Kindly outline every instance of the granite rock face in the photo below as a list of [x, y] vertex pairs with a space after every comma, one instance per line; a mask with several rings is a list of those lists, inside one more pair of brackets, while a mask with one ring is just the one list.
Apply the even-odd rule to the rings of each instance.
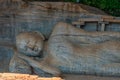
[[87, 15], [88, 14], [94, 14], [94, 12], [92, 11], [98, 10], [98, 13], [96, 14], [104, 14], [105, 16], [105, 13], [97, 9], [91, 7], [89, 11], [87, 6], [80, 4], [71, 3], [67, 2], [68, 3], [60, 2], [27, 2], [29, 3], [24, 2], [21, 0], [1, 0], [0, 3], [1, 5], [0, 10], [1, 10], [0, 14], [1, 22], [0, 20], [1, 35], [8, 39], [5, 39], [1, 37], [0, 39], [5, 40], [9, 40], [14, 39], [17, 34], [21, 32], [28, 31], [35, 31], [35, 30], [39, 31], [44, 34], [46, 38], [48, 38], [51, 32], [53, 27], [57, 22], [62, 21], [70, 23], [72, 23], [72, 21], [74, 21], [84, 16], [85, 18]]
[[[119, 49], [120, 43], [120, 33], [118, 32], [88, 32], [81, 29], [78, 30], [78, 29], [71, 25], [66, 23], [60, 22], [53, 28], [53, 31], [49, 39], [45, 43], [42, 41], [40, 40], [44, 40], [41, 38], [37, 38], [37, 40], [44, 44], [44, 47], [42, 51], [40, 54], [43, 52], [44, 56], [42, 60], [41, 58], [41, 61], [38, 61], [27, 56], [23, 55], [20, 53], [18, 53], [18, 57], [26, 61], [30, 65], [34, 68], [38, 68], [37, 72], [39, 72], [39, 69], [43, 70], [45, 72], [53, 75], [54, 76], [58, 76], [61, 74], [66, 74], [64, 73], [73, 74], [82, 74], [86, 75], [87, 74], [103, 76], [120, 76], [119, 73], [120, 67], [119, 62], [120, 54], [119, 56], [120, 51], [120, 47]], [[32, 45], [24, 44], [25, 45], [27, 49], [26, 52], [32, 53], [29, 52], [29, 48], [32, 51], [36, 52], [34, 49], [30, 48], [31, 46]], [[24, 39], [27, 41], [25, 38], [21, 38], [23, 39], [19, 40], [20, 44], [19, 45], [23, 44], [21, 43]], [[31, 38], [35, 39], [36, 34], [32, 35], [30, 34], [31, 35]], [[20, 48], [23, 50], [24, 50], [25, 47], [24, 46]], [[38, 44], [36, 43], [31, 44], [35, 46]], [[25, 32], [24, 34], [23, 32], [21, 36], [24, 36]], [[42, 37], [40, 34], [38, 37]], [[31, 41], [27, 42], [29, 43], [33, 42]], [[42, 46], [37, 47], [40, 48], [42, 48]], [[113, 39], [114, 37], [114, 41]]]
[[[26, 3], [21, 0], [2, 0], [0, 1], [1, 7], [1, 9], [8, 8], [9, 6], [9, 8], [13, 8], [14, 7], [15, 9], [17, 5], [18, 6], [23, 5], [21, 4]], [[17, 7], [19, 8], [21, 7]], [[19, 4], [20, 5], [18, 5], [18, 4]], [[16, 5], [16, 6], [15, 6], [15, 5]], [[10, 6], [11, 6], [11, 7], [10, 7]]]
[[[99, 18], [104, 15], [107, 15], [103, 12], [95, 8], [80, 4], [68, 3], [59, 2], [54, 3], [50, 2], [29, 2], [27, 3], [20, 0], [1, 0], [0, 2], [1, 6], [0, 11], [1, 9], [0, 16], [0, 42], [3, 43], [3, 41], [10, 43], [15, 43], [15, 36], [22, 32], [31, 31], [36, 31], [41, 32], [45, 37], [47, 41], [49, 38], [49, 42], [53, 43], [52, 42], [52, 40], [61, 40], [65, 41], [68, 40], [73, 43], [77, 43], [74, 45], [78, 45], [79, 47], [78, 43], [85, 46], [89, 44], [91, 44], [93, 45], [97, 43], [104, 43], [104, 41], [113, 40], [113, 41], [119, 38], [119, 33], [120, 29], [119, 25], [120, 25], [119, 23], [112, 24], [114, 23], [109, 23], [106, 28], [107, 31], [119, 31], [115, 33], [113, 32], [107, 32], [109, 33], [100, 32], [99, 34], [96, 32], [86, 32], [80, 29], [72, 26], [72, 30], [70, 32], [72, 33], [74, 30], [79, 32], [79, 30], [80, 30], [80, 34], [83, 34], [81, 38], [81, 36], [74, 37], [76, 36], [75, 34], [69, 35], [64, 32], [70, 33], [69, 32], [69, 30], [64, 31], [66, 32], [60, 30], [59, 28], [53, 31], [53, 28], [56, 23], [61, 21], [72, 24], [72, 22], [77, 20], [80, 18]], [[0, 71], [3, 72], [8, 71], [8, 65], [10, 60], [13, 55], [14, 52], [12, 50], [2, 46], [0, 49], [0, 56], [1, 62], [3, 59], [3, 61], [0, 67]], [[96, 27], [98, 26], [98, 23], [87, 23], [83, 29], [84, 29], [87, 31], [96, 31]], [[114, 56], [113, 60], [110, 55], [111, 54], [101, 54], [103, 55], [99, 57], [103, 57], [105, 60], [105, 56], [108, 56], [107, 59], [109, 58], [111, 59], [110, 61], [118, 61], [118, 56], [116, 57], [117, 54], [112, 56]], [[104, 70], [105, 69], [107, 69], [108, 69], [108, 72], [111, 76], [112, 75], [116, 74], [114, 71], [113, 65], [108, 65], [106, 66], [111, 66], [112, 70], [113, 68], [113, 74], [110, 74], [111, 73], [107, 67], [103, 69], [102, 69], [100, 70], [104, 72]], [[117, 49], [116, 47], [112, 46], [113, 45], [120, 45], [117, 43], [114, 44], [114, 43], [109, 46], [107, 46], [105, 47], [110, 47], [111, 46]], [[63, 71], [67, 70], [67, 69], [60, 66], [59, 68], [64, 70]], [[70, 70], [74, 68], [70, 68], [67, 72], [71, 72], [75, 70]], [[103, 61], [102, 59], [96, 58], [99, 61], [97, 62]], [[118, 67], [120, 66], [116, 65], [114, 66], [119, 69]], [[61, 28], [62, 27], [65, 25], [62, 26], [62, 23], [60, 23]], [[37, 70], [40, 70], [36, 68], [36, 72], [39, 73]], [[64, 34], [59, 33], [59, 32], [63, 32]], [[74, 42], [74, 40], [75, 39], [78, 41]], [[53, 42], [54, 43], [56, 44], [58, 42]], [[67, 36], [67, 39], [64, 37]], [[52, 32], [52, 36], [50, 36], [51, 34]], [[76, 50], [74, 51], [78, 51], [80, 50]], [[79, 72], [79, 70], [75, 69]], [[110, 62], [110, 64], [113, 63], [111, 62]], [[66, 61], [70, 62], [67, 60], [66, 60]], [[62, 28], [63, 29], [66, 27]], [[112, 34], [110, 35], [107, 34]], [[96, 49], [97, 50], [100, 48]], [[84, 49], [87, 50], [89, 49]], [[90, 57], [92, 56], [87, 56]], [[4, 52], [4, 56], [3, 54]]]

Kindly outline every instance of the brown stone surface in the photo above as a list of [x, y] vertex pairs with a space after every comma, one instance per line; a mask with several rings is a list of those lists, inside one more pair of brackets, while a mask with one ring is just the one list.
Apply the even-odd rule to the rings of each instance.
[[80, 5], [68, 2], [69, 3], [61, 2], [32, 2], [32, 3], [36, 9], [37, 8], [43, 10], [52, 10], [61, 11], [65, 11], [78, 12], [88, 12], [80, 6]]
[[57, 11], [72, 12], [77, 13], [75, 12], [80, 13], [85, 13], [89, 14], [87, 13], [91, 14], [89, 13], [93, 14], [91, 13], [96, 14], [100, 14], [105, 15], [107, 14], [103, 12], [103, 11], [96, 8], [81, 4], [79, 4], [68, 2], [39, 2], [33, 1], [35, 2], [29, 2], [28, 0], [28, 3], [24, 2], [21, 0], [1, 0], [0, 3], [0, 7], [1, 13], [0, 11], [1, 16], [3, 14], [12, 14], [10, 13], [18, 14], [22, 14], [19, 12], [22, 12], [23, 13], [25, 9], [25, 13], [26, 11], [27, 10], [32, 11], [36, 10], [39, 11], [39, 10], [51, 12], [52, 11], [56, 12]]
[[82, 13], [86, 13], [89, 14], [87, 13], [91, 14], [89, 13], [98, 14], [106, 15], [107, 14], [103, 12], [103, 11], [96, 8], [81, 4], [79, 4], [68, 2], [30, 2], [32, 3], [28, 6], [32, 8], [41, 10], [46, 11], [52, 11], [50, 10], [59, 11], [63, 11], [72, 12], [76, 13], [74, 12]]
[[39, 77], [36, 75], [23, 74], [13, 73], [0, 73], [0, 80], [63, 80], [61, 78], [57, 77], [47, 78]]

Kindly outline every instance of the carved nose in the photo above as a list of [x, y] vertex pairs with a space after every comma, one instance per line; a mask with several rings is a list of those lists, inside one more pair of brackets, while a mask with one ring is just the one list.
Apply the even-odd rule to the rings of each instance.
[[30, 40], [27, 45], [28, 48], [32, 50], [36, 49], [35, 48], [35, 46], [36, 42], [31, 43]]
[[32, 45], [30, 45], [26, 46], [32, 50], [34, 50], [34, 46]]

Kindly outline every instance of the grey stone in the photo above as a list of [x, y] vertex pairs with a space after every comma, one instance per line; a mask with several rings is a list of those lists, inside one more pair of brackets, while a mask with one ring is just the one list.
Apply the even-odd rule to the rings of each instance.
[[[38, 61], [30, 58], [30, 57], [19, 54], [19, 56], [20, 58], [25, 60], [26, 61], [34, 68], [36, 68], [36, 67], [46, 72], [55, 75], [53, 76], [58, 76], [62, 73], [84, 74], [88, 74], [104, 76], [120, 76], [120, 67], [119, 60], [120, 54], [119, 56], [120, 50], [119, 52], [120, 41], [119, 43], [120, 33], [118, 32], [88, 32], [80, 29], [80, 31], [69, 24], [68, 24], [61, 22], [57, 24], [56, 24], [50, 37], [48, 41], [44, 43], [44, 47], [43, 52], [45, 51], [47, 52], [42, 60]], [[88, 37], [92, 40], [86, 40], [86, 39]], [[85, 35], [83, 36], [81, 38], [81, 35]], [[111, 40], [113, 39], [113, 36], [115, 40]], [[104, 37], [102, 40], [101, 37]], [[34, 39], [34, 36], [33, 37]]]

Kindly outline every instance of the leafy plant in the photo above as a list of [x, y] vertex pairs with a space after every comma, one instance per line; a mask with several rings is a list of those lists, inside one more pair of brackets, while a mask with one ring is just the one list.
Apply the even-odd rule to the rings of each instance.
[[114, 16], [120, 16], [120, 0], [81, 0], [81, 3], [85, 4], [99, 8], [102, 10], [106, 11], [105, 12], [110, 14]]
[[76, 2], [76, 0], [63, 0], [66, 2]]
[[[105, 12], [114, 16], [120, 16], [120, 0], [80, 0], [80, 4], [81, 3], [88, 5], [93, 6], [105, 11]], [[76, 0], [65, 0], [63, 1], [72, 2], [76, 2]]]

